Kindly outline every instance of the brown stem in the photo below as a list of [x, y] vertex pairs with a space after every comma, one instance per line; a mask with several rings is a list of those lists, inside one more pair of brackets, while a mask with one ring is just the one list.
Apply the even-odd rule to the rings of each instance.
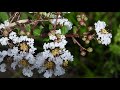
[[56, 30], [57, 23], [58, 19], [58, 15], [60, 14], [57, 14], [56, 22], [54, 26], [54, 30]]
[[76, 40], [73, 36], [72, 38], [74, 43], [76, 43], [79, 47], [80, 45], [80, 48], [84, 49], [82, 50], [87, 50]]

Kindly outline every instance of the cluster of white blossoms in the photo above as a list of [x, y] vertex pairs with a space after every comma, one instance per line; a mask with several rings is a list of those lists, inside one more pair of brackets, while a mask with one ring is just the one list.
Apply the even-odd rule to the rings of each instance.
[[67, 50], [66, 50], [65, 46], [67, 43], [66, 39], [65, 41], [65, 36], [61, 34], [61, 30], [60, 29], [58, 30], [54, 30], [49, 33], [49, 37], [51, 41], [50, 43], [45, 43], [43, 46], [44, 51], [40, 53], [39, 52], [36, 56], [36, 61], [34, 65], [35, 68], [37, 68], [39, 73], [44, 73], [44, 75], [43, 76], [47, 78], [54, 76], [52, 75], [56, 76], [59, 76], [65, 74], [65, 70], [64, 68], [68, 66], [68, 62], [71, 61], [73, 61], [73, 57], [69, 51]]
[[[35, 62], [35, 55], [34, 57], [35, 50], [36, 50], [38, 49], [34, 47], [34, 40], [33, 38], [29, 38], [26, 36], [18, 36], [16, 32], [12, 31], [11, 30], [7, 36], [5, 36], [3, 35], [0, 39], [0, 43], [2, 46], [6, 46], [9, 48], [6, 50], [4, 50], [0, 52], [0, 70], [1, 72], [5, 72], [7, 68], [7, 63], [5, 62], [8, 62], [11, 68], [14, 70], [17, 68], [20, 68], [18, 69], [22, 70], [23, 75], [30, 77], [34, 74], [33, 73], [32, 70], [34, 69], [33, 65]], [[6, 29], [9, 25], [8, 21], [5, 21], [3, 25], [2, 23], [0, 26], [0, 29]], [[8, 57], [12, 58], [9, 60], [4, 57], [10, 58]], [[3, 32], [6, 30], [2, 30]]]
[[108, 45], [111, 43], [112, 34], [108, 32], [105, 28], [106, 27], [106, 23], [103, 21], [97, 21], [99, 22], [95, 23], [95, 28], [98, 38], [97, 36], [97, 40], [100, 40], [101, 44]]
[[[62, 26], [66, 26], [68, 30], [71, 30], [72, 28], [72, 24], [73, 26], [72, 21], [71, 23], [68, 19], [64, 18], [62, 18], [59, 14], [57, 21], [57, 26], [58, 24]], [[56, 23], [56, 17], [55, 19], [51, 19], [51, 22], [54, 26]]]

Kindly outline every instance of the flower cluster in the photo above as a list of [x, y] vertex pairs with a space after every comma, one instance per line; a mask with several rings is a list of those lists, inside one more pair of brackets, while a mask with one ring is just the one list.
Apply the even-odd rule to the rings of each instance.
[[[1, 37], [0, 39], [0, 43], [2, 46], [6, 46], [9, 48], [6, 50], [2, 50], [4, 51], [0, 52], [0, 70], [1, 72], [5, 72], [7, 68], [7, 63], [5, 62], [8, 62], [11, 68], [14, 70], [17, 68], [15, 67], [22, 69], [23, 76], [24, 75], [30, 77], [34, 74], [33, 73], [31, 70], [35, 69], [32, 67], [32, 63], [33, 65], [35, 61], [35, 58], [33, 54], [35, 53], [36, 48], [34, 46], [34, 39], [30, 38], [29, 38], [26, 36], [18, 36], [16, 32], [12, 31], [9, 32], [8, 30], [7, 33], [8, 31], [8, 35], [6, 36], [3, 35], [2, 39]], [[10, 25], [9, 24], [6, 20], [5, 23], [6, 24], [1, 24], [0, 27], [1, 25], [1, 29], [6, 29], [6, 27]], [[1, 30], [4, 32], [5, 32], [5, 30]], [[9, 57], [9, 61], [8, 59]]]
[[67, 50], [66, 50], [65, 46], [67, 43], [66, 39], [65, 41], [65, 36], [61, 34], [61, 30], [60, 29], [58, 30], [54, 30], [49, 33], [49, 37], [52, 42], [48, 43], [45, 43], [43, 46], [44, 50], [43, 52], [36, 55], [36, 61], [35, 66], [38, 70], [39, 74], [40, 73], [44, 72], [44, 77], [48, 78], [51, 77], [53, 76], [51, 75], [58, 76], [63, 75], [65, 73], [65, 69], [64, 69], [67, 65], [68, 67], [68, 61], [73, 61], [73, 57], [69, 51]]
[[105, 28], [106, 27], [106, 23], [102, 21], [97, 21], [99, 22], [95, 23], [95, 28], [97, 35], [98, 35], [97, 40], [100, 40], [101, 43], [105, 45], [109, 45], [111, 42], [112, 34], [108, 32]]
[[[106, 23], [102, 21], [99, 21], [94, 24], [95, 28], [96, 34], [91, 30], [93, 30], [92, 26], [87, 27], [87, 23], [86, 23], [88, 19], [86, 15], [84, 14], [78, 14], [76, 17], [77, 22], [75, 25], [74, 21], [70, 22], [69, 19], [65, 18], [64, 17], [65, 14], [69, 14], [71, 12], [28, 12], [34, 14], [35, 19], [33, 20], [26, 20], [26, 19], [22, 21], [20, 20], [16, 21], [14, 20], [9, 22], [8, 20], [4, 21], [4, 23], [0, 24], [0, 52], [0, 71], [3, 72], [7, 71], [9, 69], [16, 71], [20, 70], [24, 76], [31, 77], [34, 75], [34, 70], [37, 70], [38, 73], [43, 75], [46, 79], [51, 77], [64, 75], [67, 67], [69, 66], [69, 62], [73, 62], [73, 56], [70, 51], [66, 49], [65, 45], [69, 42], [66, 41], [66, 37], [70, 37], [71, 41], [72, 39], [75, 45], [76, 43], [80, 48], [79, 50], [81, 55], [84, 56], [86, 55], [86, 52], [92, 52], [93, 48], [90, 46], [86, 49], [82, 44], [82, 43], [78, 38], [82, 37], [82, 41], [84, 41], [87, 46], [93, 40], [95, 35], [97, 34], [97, 40], [102, 44], [108, 46], [111, 42], [112, 34], [108, 32], [109, 31], [105, 29], [106, 27]], [[42, 37], [43, 36], [49, 36], [49, 38], [48, 42], [44, 43], [42, 48], [44, 48], [42, 52], [37, 53], [39, 48], [35, 47], [34, 40], [33, 38], [38, 39], [38, 37]], [[21, 30], [18, 30], [19, 34], [13, 30], [20, 28], [19, 29]], [[65, 30], [70, 30], [69, 34]], [[87, 30], [85, 32], [81, 30], [83, 27], [83, 30]], [[36, 25], [40, 24], [41, 24], [40, 27]], [[43, 23], [47, 21], [46, 25]], [[49, 27], [50, 31], [49, 33], [48, 29]], [[45, 31], [42, 32], [42, 30], [45, 30]], [[63, 34], [67, 34], [67, 35], [63, 35]], [[43, 27], [46, 26], [45, 28]], [[36, 45], [38, 44], [37, 42]]]
[[73, 25], [68, 19], [64, 18], [62, 18], [59, 14], [57, 21], [56, 19], [51, 19], [51, 22], [54, 26], [56, 24], [56, 20], [57, 22], [57, 26], [58, 24], [62, 26], [66, 26], [68, 30], [71, 30], [72, 29], [72, 25]]

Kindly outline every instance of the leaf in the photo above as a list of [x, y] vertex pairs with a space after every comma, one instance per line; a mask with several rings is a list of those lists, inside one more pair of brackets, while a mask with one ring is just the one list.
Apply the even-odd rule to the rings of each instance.
[[33, 32], [34, 36], [40, 36], [41, 30], [39, 29], [35, 29]]
[[20, 19], [27, 19], [28, 17], [28, 15], [24, 12], [22, 12], [21, 15]]
[[77, 27], [75, 26], [73, 26], [73, 33], [76, 34], [77, 34]]
[[86, 32], [87, 31], [86, 27], [82, 26], [79, 31], [80, 35]]
[[30, 24], [28, 24], [26, 25], [26, 29], [29, 33], [31, 29], [31, 28]]
[[61, 33], [65, 35], [68, 31], [66, 26], [63, 26], [61, 29]]
[[119, 46], [115, 44], [111, 45], [110, 46], [110, 51], [115, 54], [118, 55], [120, 55], [120, 46]]
[[49, 30], [53, 30], [53, 25], [51, 24], [49, 24]]
[[8, 14], [6, 13], [8, 12], [0, 12], [0, 19], [2, 19], [2, 21], [8, 20], [9, 18]]
[[49, 37], [47, 37], [43, 39], [43, 41], [48, 42], [50, 40]]

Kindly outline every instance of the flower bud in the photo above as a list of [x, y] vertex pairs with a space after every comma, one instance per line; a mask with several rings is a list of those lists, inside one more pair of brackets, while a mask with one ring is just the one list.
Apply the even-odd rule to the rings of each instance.
[[81, 54], [83, 56], [87, 55], [86, 54], [86, 52], [85, 51], [81, 51], [80, 55]]
[[94, 49], [90, 47], [88, 48], [87, 49], [88, 52], [92, 52], [93, 50]]
[[20, 32], [20, 35], [25, 35], [25, 33], [22, 29]]
[[92, 40], [93, 38], [93, 36], [92, 35], [88, 35], [88, 40]]
[[85, 43], [88, 44], [91, 42], [88, 40], [86, 40]]

